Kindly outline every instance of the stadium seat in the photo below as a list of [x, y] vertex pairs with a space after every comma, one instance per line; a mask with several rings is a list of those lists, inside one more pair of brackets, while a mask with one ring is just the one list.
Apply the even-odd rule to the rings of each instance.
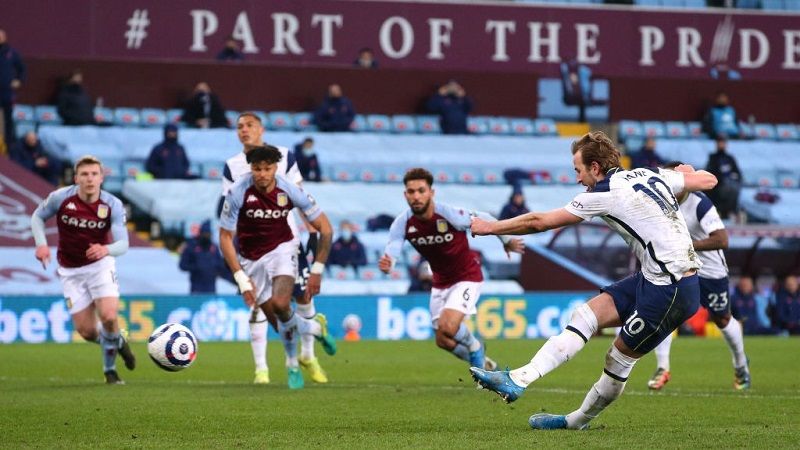
[[689, 133], [687, 126], [682, 122], [678, 122], [673, 121], [665, 123], [665, 138], [675, 138], [684, 139], [688, 137]]
[[416, 117], [416, 124], [418, 132], [424, 134], [437, 134], [441, 133], [440, 122], [438, 116], [425, 115], [421, 115]]
[[535, 134], [535, 130], [534, 123], [531, 119], [525, 118], [510, 118], [509, 121], [511, 134], [516, 135], [530, 135]]
[[558, 133], [555, 121], [553, 119], [545, 118], [539, 118], [534, 121], [535, 129], [535, 134], [539, 136], [556, 136]]
[[13, 110], [13, 116], [15, 122], [35, 122], [34, 109], [31, 105], [15, 104]]
[[663, 123], [658, 121], [642, 121], [642, 127], [643, 133], [645, 137], [660, 138], [665, 137], [665, 128]]
[[314, 131], [317, 129], [313, 122], [313, 117], [311, 113], [305, 112], [293, 113], [293, 122], [295, 130], [300, 131]]
[[644, 137], [644, 131], [641, 123], [637, 121], [627, 120], [621, 120], [619, 124], [619, 140], [622, 142], [626, 142], [632, 138], [638, 138], [640, 139]]
[[508, 119], [503, 117], [489, 117], [488, 122], [489, 134], [500, 135], [505, 135], [510, 133], [511, 131], [510, 123]]
[[565, 170], [560, 170], [552, 175], [555, 183], [556, 182], [559, 184], [570, 185], [575, 183], [575, 174]]
[[394, 165], [390, 165], [383, 169], [384, 177], [384, 181], [394, 183], [398, 182], [402, 182], [405, 172], [405, 171], [399, 168]]
[[395, 115], [391, 117], [391, 131], [394, 133], [416, 133], [416, 123], [413, 116], [408, 115]]
[[488, 121], [487, 117], [481, 116], [469, 116], [467, 119], [467, 129], [469, 133], [474, 134], [485, 134], [489, 132]]
[[35, 119], [40, 125], [45, 124], [61, 124], [62, 120], [58, 114], [56, 107], [51, 105], [38, 105], [34, 107], [34, 115]]
[[359, 280], [366, 281], [374, 281], [383, 278], [382, 273], [375, 268], [367, 266], [359, 267], [357, 274]]
[[200, 166], [200, 171], [198, 172], [201, 177], [207, 179], [221, 179], [224, 170], [225, 162], [203, 162]]
[[146, 127], [163, 127], [166, 123], [166, 115], [165, 111], [161, 109], [149, 108], [143, 108], [141, 111], [141, 124]]
[[753, 139], [756, 137], [755, 134], [754, 126], [747, 122], [742, 122], [740, 121], [738, 125], [740, 137], [748, 139]]
[[502, 174], [500, 170], [490, 168], [482, 169], [481, 178], [481, 182], [485, 184], [502, 184], [505, 182]]
[[293, 118], [291, 113], [283, 111], [273, 111], [268, 114], [270, 125], [270, 130], [286, 131], [290, 131], [294, 129], [294, 123]]
[[103, 165], [104, 179], [102, 187], [105, 190], [112, 192], [121, 192], [123, 180], [124, 178], [122, 174], [121, 162], [117, 160], [103, 159]]
[[263, 111], [252, 111], [253, 113], [261, 119], [262, 124], [265, 129], [269, 128], [271, 126], [270, 123], [268, 115]]
[[533, 183], [539, 185], [543, 185], [554, 184], [555, 180], [550, 171], [546, 170], [535, 170], [531, 172], [531, 179]]
[[331, 278], [337, 280], [343, 281], [350, 280], [354, 280], [358, 279], [356, 272], [354, 268], [350, 266], [346, 267], [335, 265], [330, 265], [328, 266]]
[[409, 279], [407, 267], [398, 265], [391, 269], [388, 274], [384, 275], [384, 278], [387, 278], [391, 280], [404, 280]]
[[797, 140], [800, 136], [797, 127], [793, 124], [777, 124], [775, 127], [777, 138], [780, 140]]
[[469, 168], [462, 168], [456, 170], [456, 174], [457, 182], [464, 184], [477, 184], [482, 182], [482, 178], [480, 173], [478, 170]]
[[776, 139], [776, 133], [775, 128], [772, 124], [762, 123], [758, 123], [753, 126], [754, 134], [757, 139]]
[[31, 131], [36, 132], [36, 122], [15, 122], [16, 134], [17, 138], [22, 138], [26, 134]]
[[230, 110], [226, 110], [225, 112], [225, 116], [229, 127], [236, 128], [236, 123], [238, 119], [239, 113], [238, 111]]
[[785, 6], [784, 0], [761, 0], [761, 5], [762, 9], [769, 10], [782, 10], [786, 9]]
[[382, 182], [383, 178], [382, 169], [375, 167], [363, 167], [359, 170], [357, 179], [358, 181], [367, 182]]
[[331, 164], [329, 169], [330, 173], [329, 178], [333, 181], [339, 181], [343, 182], [354, 181], [358, 179], [358, 175], [360, 171], [355, 167], [351, 165], [335, 165]]
[[144, 161], [134, 160], [126, 160], [121, 163], [122, 173], [123, 178], [135, 178], [139, 175], [145, 172], [145, 166]]
[[114, 114], [112, 109], [105, 107], [95, 107], [93, 112], [96, 123], [100, 125], [109, 125], [114, 123]]
[[366, 116], [366, 123], [367, 121], [366, 131], [377, 132], [389, 132], [391, 129], [391, 123], [390, 119], [387, 115], [377, 114], [371, 114]]
[[436, 183], [452, 183], [457, 181], [457, 177], [449, 170], [443, 169], [439, 169], [432, 172]]
[[180, 109], [175, 108], [166, 110], [166, 118], [168, 123], [174, 124], [180, 127], [184, 127], [185, 123], [181, 119], [183, 111]]
[[689, 138], [699, 139], [702, 138], [707, 138], [707, 134], [703, 131], [703, 127], [701, 122], [692, 121], [694, 122], [687, 122], [686, 124]]
[[132, 127], [139, 126], [141, 122], [141, 118], [140, 114], [138, 110], [134, 108], [122, 107], [114, 109], [114, 123], [115, 125]]
[[350, 125], [350, 130], [354, 132], [362, 132], [367, 131], [367, 121], [365, 116], [360, 114], [356, 114], [353, 120]]

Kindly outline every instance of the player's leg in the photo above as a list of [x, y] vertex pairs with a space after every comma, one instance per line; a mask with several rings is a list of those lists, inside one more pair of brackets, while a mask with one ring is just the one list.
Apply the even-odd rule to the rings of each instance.
[[95, 307], [101, 326], [99, 339], [103, 354], [104, 371], [108, 383], [122, 383], [117, 374], [115, 361], [121, 344], [120, 332], [117, 319], [117, 313], [119, 301], [117, 297], [102, 297], [94, 300]]
[[720, 330], [731, 352], [735, 377], [734, 382], [735, 389], [741, 390], [750, 388], [750, 376], [747, 358], [744, 349], [742, 325], [733, 318], [730, 311], [730, 303], [728, 298], [729, 282], [728, 277], [721, 279], [700, 279], [701, 293], [701, 304], [707, 308], [713, 321]]
[[673, 338], [673, 334], [669, 333], [665, 338], [654, 350], [657, 364], [656, 370], [650, 380], [648, 380], [648, 388], [654, 390], [661, 390], [671, 378], [670, 365], [670, 351]]
[[[305, 299], [305, 288], [309, 274], [308, 260], [305, 257], [305, 252], [301, 244], [298, 248], [298, 274], [294, 284], [293, 293], [296, 307], [295, 312], [301, 317], [308, 320], [312, 320], [316, 315], [316, 311], [314, 298]], [[322, 368], [315, 354], [315, 342], [316, 338], [311, 334], [300, 334], [300, 354], [298, 359], [300, 366], [308, 372], [311, 379], [317, 383], [328, 383], [328, 378], [326, 373]]]
[[465, 316], [477, 313], [476, 305], [480, 295], [480, 282], [460, 282], [446, 289], [437, 289], [431, 295], [431, 313], [437, 346], [468, 362], [471, 367], [485, 368], [485, 352], [482, 344], [471, 332], [464, 321]]
[[97, 270], [90, 275], [88, 281], [89, 293], [95, 304], [102, 328], [100, 332], [101, 346], [105, 338], [111, 342], [116, 341], [118, 354], [122, 358], [127, 369], [132, 371], [137, 363], [126, 337], [128, 332], [120, 329], [117, 318], [118, 306], [120, 297], [114, 261], [110, 258], [106, 258], [97, 264], [103, 264], [102, 269]]
[[252, 352], [255, 365], [255, 371], [254, 384], [269, 384], [269, 371], [267, 357], [268, 329], [269, 325], [265, 314], [261, 307], [256, 306], [251, 311], [249, 322], [251, 345]]
[[278, 332], [285, 351], [286, 361], [286, 365], [288, 373], [288, 385], [290, 389], [300, 389], [304, 387], [304, 383], [302, 375], [300, 372], [297, 352], [298, 338], [299, 333], [297, 323], [297, 318], [291, 307], [291, 297], [294, 281], [294, 276], [279, 275], [272, 278], [272, 294], [268, 302], [271, 303], [278, 319]]

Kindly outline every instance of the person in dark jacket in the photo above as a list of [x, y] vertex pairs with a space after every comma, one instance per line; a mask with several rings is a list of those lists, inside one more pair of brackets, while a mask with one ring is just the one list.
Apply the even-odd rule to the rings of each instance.
[[733, 291], [731, 298], [731, 312], [734, 318], [740, 321], [742, 324], [743, 333], [747, 335], [758, 335], [773, 334], [776, 332], [761, 321], [759, 310], [759, 302], [758, 295], [754, 288], [754, 283], [752, 277], [746, 275], [741, 277]]
[[639, 151], [631, 155], [631, 168], [654, 168], [662, 166], [665, 162], [656, 152], [656, 142], [654, 138], [648, 137]]
[[303, 180], [308, 181], [318, 182], [322, 180], [321, 175], [321, 170], [317, 156], [314, 150], [314, 141], [312, 137], [307, 137], [300, 143], [295, 145], [294, 150], [295, 159]]
[[800, 335], [800, 287], [796, 276], [792, 275], [787, 275], [784, 280], [783, 285], [779, 288], [775, 294], [775, 301], [773, 307], [773, 327], [793, 335]]
[[728, 95], [724, 92], [718, 92], [713, 105], [706, 113], [704, 120], [704, 124], [709, 135], [713, 138], [721, 136], [733, 138], [739, 138], [740, 132], [736, 111], [730, 104]]
[[525, 202], [524, 193], [520, 187], [515, 187], [507, 203], [503, 207], [499, 219], [502, 220], [512, 218], [530, 212]]
[[20, 87], [25, 78], [26, 68], [19, 53], [8, 45], [5, 30], [0, 29], [0, 106], [2, 109], [4, 124], [3, 135], [6, 143], [9, 144], [16, 141], [16, 136], [13, 115], [13, 108], [16, 92]]
[[710, 155], [707, 165], [706, 170], [716, 176], [718, 183], [715, 188], [708, 192], [707, 194], [717, 208], [722, 219], [727, 219], [732, 214], [738, 212], [738, 201], [741, 188], [742, 179], [742, 175], [735, 158], [731, 155], [727, 153], [727, 140], [725, 136], [719, 136], [716, 140], [716, 152]]
[[199, 82], [194, 89], [194, 93], [187, 103], [184, 109], [181, 120], [189, 126], [199, 128], [227, 128], [228, 124], [224, 109], [216, 95], [211, 90], [210, 86], [205, 82]]
[[367, 265], [365, 246], [358, 240], [354, 232], [354, 225], [350, 222], [345, 220], [340, 223], [340, 231], [339, 238], [333, 243], [328, 260], [328, 264], [346, 267], [351, 265], [357, 272], [359, 267]]
[[31, 131], [26, 133], [23, 139], [12, 144], [9, 150], [9, 155], [11, 159], [33, 172], [37, 174], [52, 184], [59, 185], [62, 172], [62, 163], [56, 158], [52, 158], [47, 155], [38, 138], [35, 132]]
[[473, 103], [471, 99], [467, 97], [464, 89], [456, 80], [450, 80], [448, 83], [440, 87], [437, 93], [430, 98], [427, 103], [427, 108], [429, 112], [440, 115], [440, 126], [444, 134], [467, 134], [467, 118], [473, 107]]
[[225, 61], [238, 62], [244, 60], [244, 56], [239, 47], [238, 41], [232, 37], [228, 37], [225, 43], [225, 47], [217, 54], [216, 59], [219, 61]]
[[218, 247], [211, 240], [211, 224], [208, 220], [202, 223], [198, 236], [186, 242], [181, 253], [179, 265], [180, 269], [190, 273], [190, 288], [191, 294], [216, 294], [216, 277], [224, 277], [227, 269]]
[[193, 178], [189, 172], [190, 164], [185, 149], [178, 141], [178, 128], [173, 124], [169, 124], [164, 127], [164, 140], [160, 143], [153, 147], [146, 163], [146, 170], [152, 174], [155, 179], [180, 179]]
[[57, 107], [58, 113], [62, 120], [64, 125], [71, 125], [75, 126], [95, 124], [93, 103], [90, 97], [84, 88], [82, 72], [79, 70], [75, 70], [70, 75], [68, 79], [61, 88], [58, 94]]
[[331, 132], [343, 132], [350, 131], [350, 126], [355, 116], [355, 112], [353, 104], [347, 97], [343, 96], [341, 87], [337, 84], [331, 84], [328, 89], [328, 94], [314, 113], [314, 122], [320, 131]]

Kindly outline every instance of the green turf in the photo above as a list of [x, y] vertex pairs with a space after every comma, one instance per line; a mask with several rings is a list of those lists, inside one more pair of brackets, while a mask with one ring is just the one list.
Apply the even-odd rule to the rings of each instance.
[[[649, 393], [645, 382], [654, 369], [654, 358], [648, 355], [635, 368], [624, 395], [592, 424], [588, 432], [563, 431], [535, 432], [527, 428], [529, 414], [541, 411], [564, 413], [577, 408], [589, 386], [597, 380], [610, 339], [597, 337], [572, 361], [536, 383], [514, 405], [505, 405], [492, 392], [475, 390], [463, 363], [435, 348], [433, 342], [377, 342], [341, 343], [337, 357], [320, 357], [333, 382], [326, 386], [313, 385], [307, 378], [305, 390], [288, 392], [280, 345], [270, 343], [271, 385], [252, 386], [252, 362], [248, 343], [201, 343], [197, 363], [183, 373], [164, 373], [148, 360], [143, 345], [134, 345], [140, 363], [135, 372], [119, 371], [127, 386], [103, 386], [98, 347], [86, 344], [62, 345], [0, 345], [0, 448], [97, 448], [285, 448], [332, 447], [365, 448], [569, 448], [796, 448], [800, 447], [800, 340], [782, 338], [748, 338], [745, 345], [751, 358], [753, 388], [747, 393], [733, 391], [729, 353], [722, 340], [676, 339], [673, 348], [673, 379], [662, 393]], [[516, 367], [526, 362], [543, 341], [491, 341], [490, 354], [503, 363]]]

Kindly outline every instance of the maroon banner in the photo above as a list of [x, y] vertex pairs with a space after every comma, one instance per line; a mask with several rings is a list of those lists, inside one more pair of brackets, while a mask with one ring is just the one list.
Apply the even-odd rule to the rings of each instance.
[[295, 0], [164, 1], [138, 0], [119, 2], [96, 0], [51, 1], [41, 0], [3, 0], [1, 26], [9, 32], [9, 42], [25, 55], [40, 57], [120, 58], [143, 60], [212, 60], [229, 35], [241, 40], [247, 62], [300, 65], [351, 65], [361, 47], [373, 47], [381, 67], [520, 72], [530, 72], [545, 76], [556, 76], [560, 62], [575, 59], [592, 67], [596, 76], [709, 78], [712, 70], [736, 70], [747, 80], [796, 80], [800, 71], [800, 15], [784, 13], [780, 15], [716, 9], [676, 11], [660, 11], [623, 7], [562, 7], [515, 4], [479, 4]]

